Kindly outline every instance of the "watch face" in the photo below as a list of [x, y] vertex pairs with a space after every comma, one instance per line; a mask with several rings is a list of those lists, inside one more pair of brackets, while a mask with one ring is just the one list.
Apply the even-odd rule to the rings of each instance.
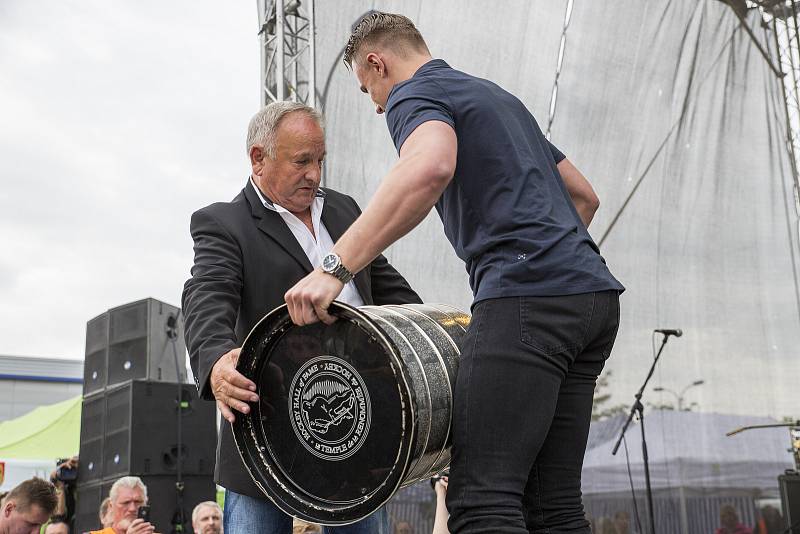
[[323, 258], [322, 262], [322, 266], [323, 270], [327, 272], [331, 272], [338, 266], [339, 262], [339, 257], [334, 254], [328, 254]]

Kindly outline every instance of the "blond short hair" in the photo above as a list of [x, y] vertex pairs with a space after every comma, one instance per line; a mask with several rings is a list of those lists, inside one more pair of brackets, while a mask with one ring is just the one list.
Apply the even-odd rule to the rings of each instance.
[[10, 491], [5, 497], [3, 503], [11, 501], [15, 502], [17, 509], [23, 512], [29, 510], [31, 506], [38, 506], [49, 515], [53, 513], [57, 505], [57, 501], [56, 490], [53, 484], [42, 479], [34, 477], [21, 483]]
[[363, 16], [353, 28], [344, 52], [343, 61], [349, 67], [365, 45], [377, 46], [383, 48], [388, 48], [401, 57], [406, 57], [409, 49], [421, 52], [429, 53], [428, 48], [421, 34], [410, 19], [402, 15], [376, 11], [372, 11]]

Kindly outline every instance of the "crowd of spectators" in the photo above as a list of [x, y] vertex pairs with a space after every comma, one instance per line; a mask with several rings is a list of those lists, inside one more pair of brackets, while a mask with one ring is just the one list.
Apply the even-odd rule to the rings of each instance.
[[[70, 507], [66, 503], [63, 487], [57, 480], [47, 481], [36, 477], [23, 482], [7, 493], [0, 494], [0, 534], [71, 534], [69, 516]], [[125, 476], [115, 481], [99, 508], [97, 529], [87, 534], [157, 534], [154, 525], [140, 516], [140, 510], [148, 505], [147, 487], [139, 477]], [[760, 509], [755, 525], [751, 527], [743, 524], [734, 505], [726, 504], [720, 507], [719, 518], [720, 526], [714, 530], [714, 534], [776, 534], [785, 532], [785, 522], [779, 510], [772, 506], [765, 506]], [[215, 501], [205, 501], [196, 505], [191, 516], [192, 530], [197, 534], [223, 534], [222, 520], [223, 514], [221, 507]], [[619, 511], [610, 517], [602, 517], [590, 520], [593, 534], [640, 534], [632, 525], [630, 515], [625, 511]], [[447, 534], [447, 511], [444, 504], [447, 488], [447, 476], [435, 482], [436, 508], [433, 534]], [[321, 526], [294, 519], [292, 534], [318, 534], [322, 531]], [[411, 521], [397, 518], [393, 523], [393, 534], [419, 534]]]
[[[23, 482], [5, 494], [0, 494], [0, 534], [71, 534], [70, 516], [65, 513], [65, 498], [56, 483], [39, 478], [33, 478]], [[148, 507], [147, 487], [139, 477], [125, 476], [115, 481], [99, 508], [97, 529], [89, 534], [157, 534], [154, 525], [141, 515], [141, 510]], [[195, 534], [222, 534], [222, 509], [215, 501], [206, 501], [195, 505], [191, 517], [192, 529]]]

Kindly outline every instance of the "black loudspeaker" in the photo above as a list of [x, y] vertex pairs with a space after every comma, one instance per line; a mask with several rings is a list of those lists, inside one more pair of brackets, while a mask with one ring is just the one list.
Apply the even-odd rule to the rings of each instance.
[[[121, 383], [133, 379], [144, 379], [175, 382], [185, 381], [185, 347], [180, 309], [154, 299], [146, 299], [109, 310], [109, 328], [107, 382], [108, 386]], [[175, 324], [176, 343], [173, 350], [173, 343], [168, 334], [168, 324]], [[179, 361], [176, 368], [175, 351]]]
[[[173, 531], [172, 525], [178, 511], [176, 490], [175, 488], [176, 480], [175, 476], [155, 475], [140, 477], [147, 488], [151, 522], [156, 528], [156, 532], [168, 533]], [[75, 532], [81, 533], [93, 530], [100, 530], [99, 507], [103, 499], [109, 496], [111, 486], [116, 479], [112, 479], [108, 481], [79, 486], [75, 518]], [[208, 476], [189, 476], [183, 477], [184, 488], [183, 493], [183, 516], [185, 520], [182, 531], [188, 533], [192, 533], [191, 522], [191, 514], [194, 507], [202, 501], [215, 501], [216, 489], [212, 477]]]
[[[111, 309], [89, 321], [87, 325], [84, 373], [84, 395], [90, 395], [111, 386], [133, 379], [144, 379], [173, 382], [186, 381], [185, 348], [183, 333], [183, 324], [179, 308], [154, 299], [149, 298]], [[174, 342], [169, 334], [174, 334]]]
[[[148, 489], [148, 500], [151, 506], [151, 521], [155, 527], [155, 532], [166, 533], [172, 532], [173, 519], [178, 511], [177, 498], [175, 487], [175, 478], [166, 476], [144, 476], [143, 480]], [[193, 532], [191, 525], [191, 515], [195, 506], [201, 502], [216, 500], [216, 489], [212, 475], [206, 476], [194, 476], [184, 477], [183, 506], [183, 532]]]
[[109, 492], [111, 483], [96, 482], [91, 484], [79, 484], [77, 489], [75, 514], [74, 518], [75, 532], [80, 533], [102, 529], [99, 516], [99, 510], [101, 502], [104, 498], [109, 496]]
[[101, 392], [84, 398], [82, 405], [79, 456], [80, 460], [78, 468], [78, 480], [82, 482], [99, 481], [102, 477], [103, 447], [105, 415], [105, 395]]
[[109, 318], [108, 313], [104, 313], [87, 322], [83, 388], [84, 396], [101, 390], [106, 387], [107, 379], [108, 333], [109, 325]]
[[791, 534], [800, 534], [800, 474], [794, 473], [786, 473], [778, 477], [783, 513], [786, 522], [787, 532], [791, 532]]
[[[177, 442], [178, 384], [138, 380], [134, 380], [114, 388], [107, 388], [105, 395], [105, 416], [102, 477], [107, 478], [111, 476], [161, 474], [176, 474], [178, 453]], [[216, 445], [216, 412], [214, 403], [200, 400], [193, 384], [181, 384], [182, 405], [180, 409], [182, 425], [182, 473], [189, 475], [209, 475], [213, 473]]]
[[[87, 483], [127, 475], [176, 474], [178, 453], [177, 444], [178, 383], [174, 383], [134, 380], [83, 398], [78, 482]], [[216, 413], [214, 403], [200, 400], [193, 385], [181, 384], [182, 473], [189, 475], [209, 475], [213, 473], [216, 443]]]

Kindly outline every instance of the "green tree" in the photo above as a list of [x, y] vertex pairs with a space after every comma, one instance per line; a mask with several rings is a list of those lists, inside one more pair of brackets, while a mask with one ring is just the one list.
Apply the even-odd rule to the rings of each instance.
[[608, 404], [612, 396], [609, 391], [609, 380], [613, 373], [610, 369], [599, 376], [597, 380], [593, 397], [592, 416], [592, 420], [596, 421], [608, 418], [618, 414], [622, 414], [627, 413], [628, 407], [624, 404], [620, 404], [609, 406]]

